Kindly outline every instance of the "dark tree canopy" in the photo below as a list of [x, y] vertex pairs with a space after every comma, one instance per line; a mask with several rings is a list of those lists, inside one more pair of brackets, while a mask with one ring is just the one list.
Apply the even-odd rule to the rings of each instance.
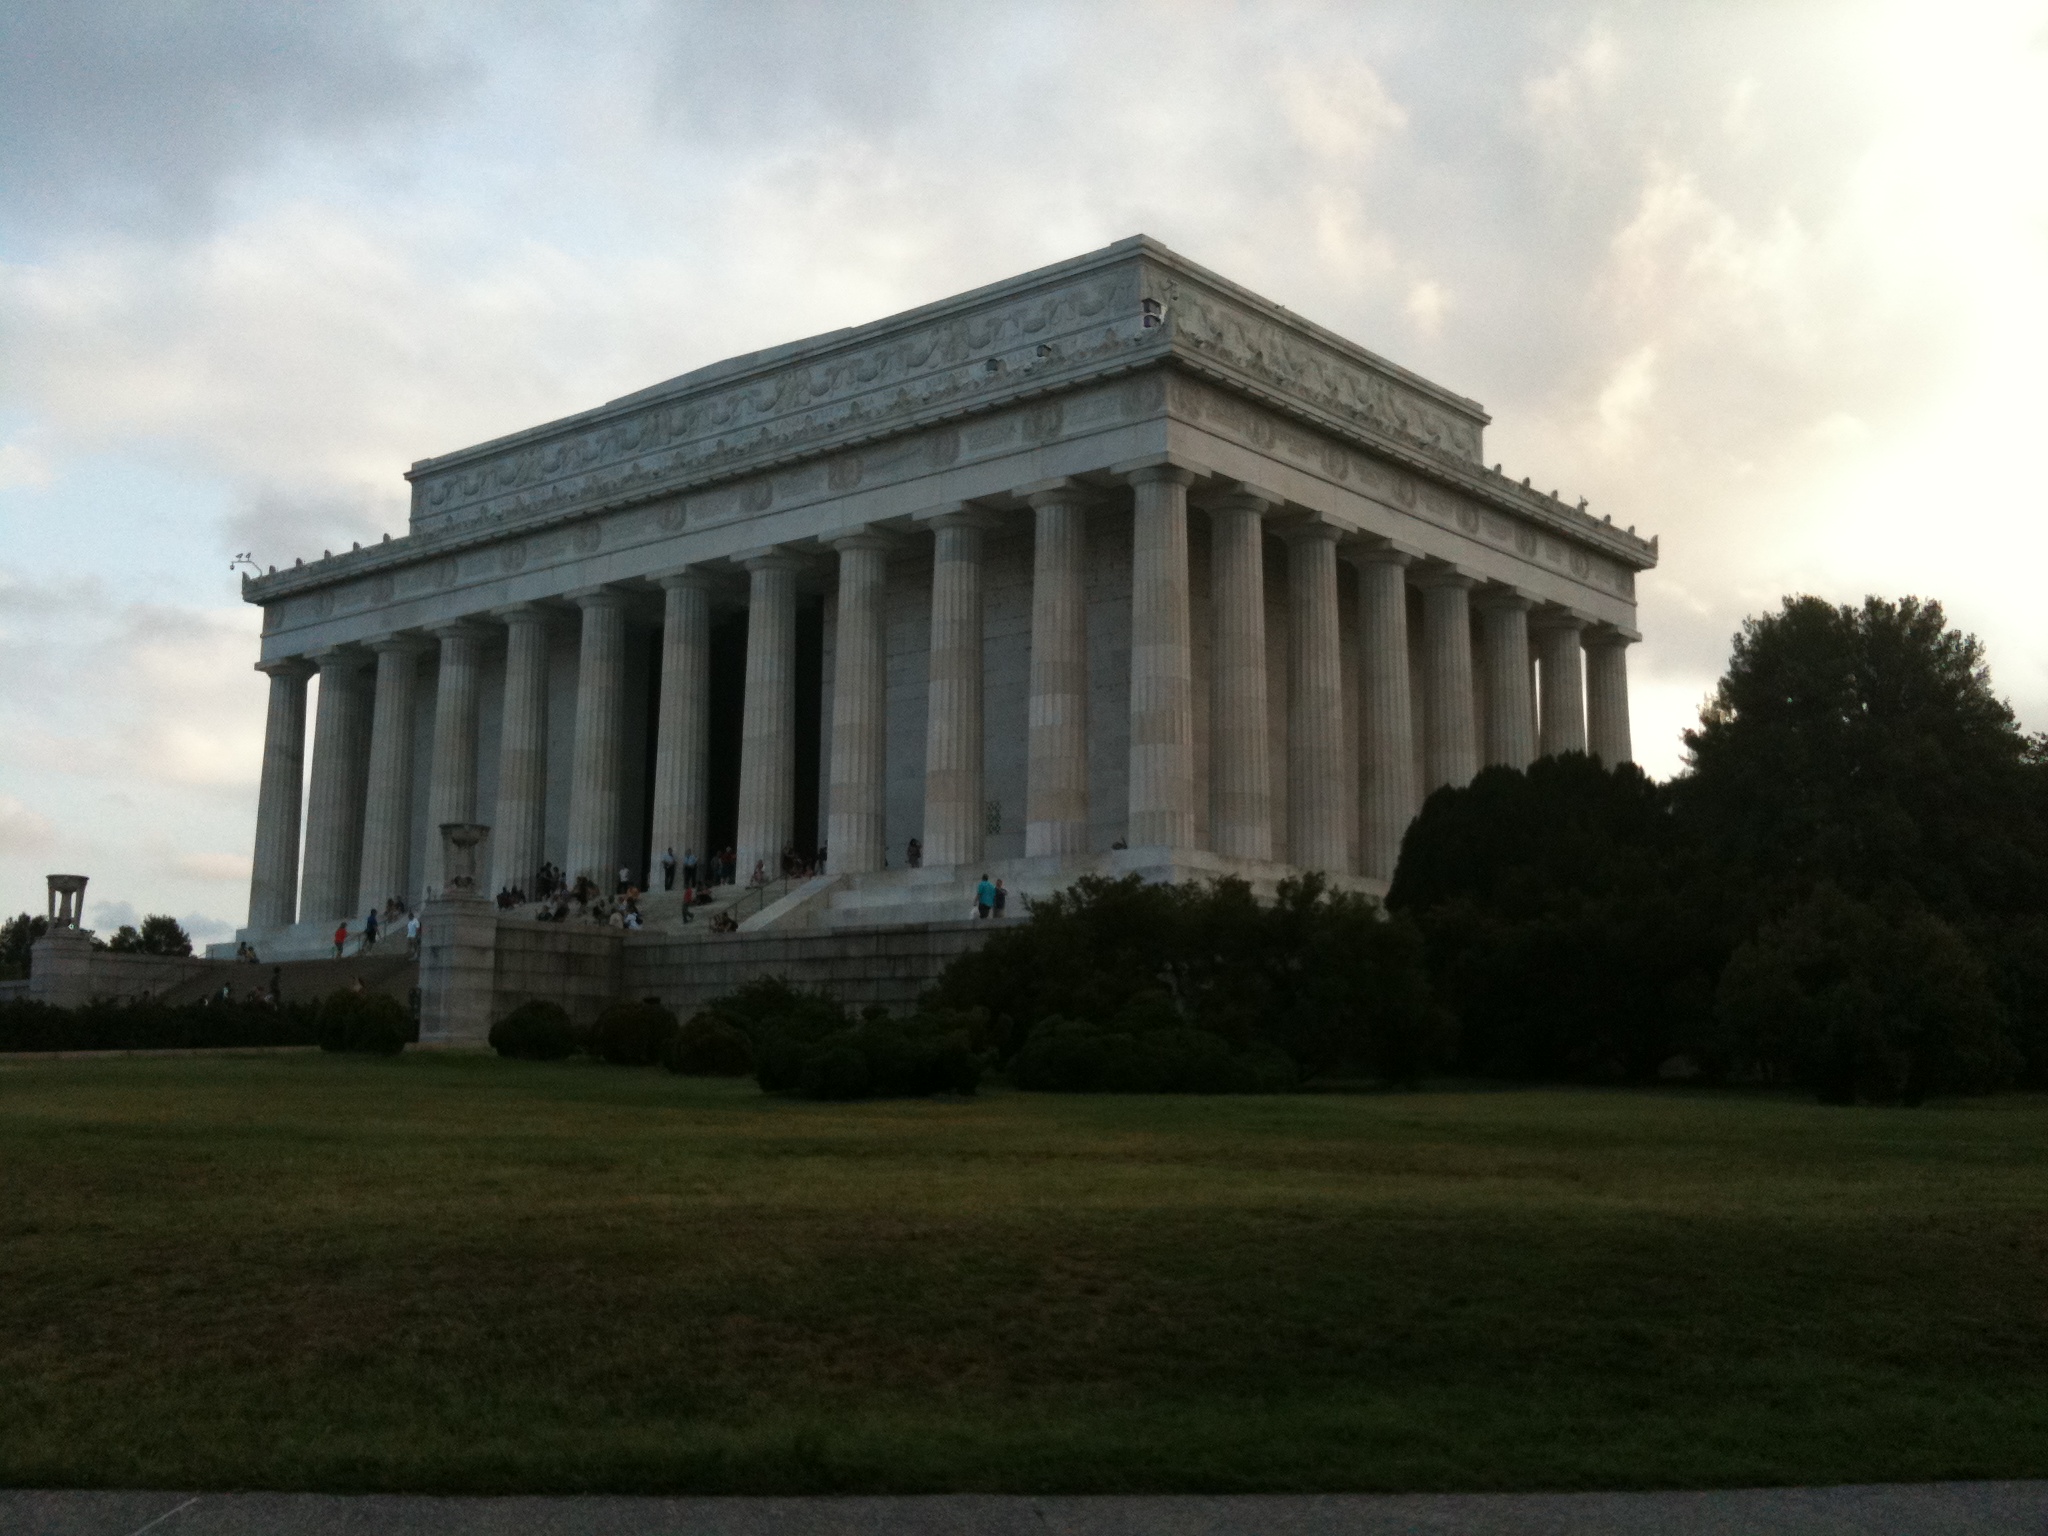
[[190, 938], [175, 918], [165, 914], [152, 914], [143, 919], [139, 929], [131, 925], [121, 925], [106, 946], [113, 952], [171, 956], [188, 956], [193, 952]]
[[1735, 639], [1729, 670], [1686, 741], [1691, 771], [1675, 785], [1677, 810], [1717, 853], [1757, 875], [1804, 891], [1825, 880], [1863, 897], [1901, 880], [1949, 917], [2039, 909], [2043, 896], [2043, 766], [1992, 687], [1981, 644], [1949, 626], [1938, 602], [1868, 597], [1860, 608], [1790, 597], [1780, 613], [1748, 619]]
[[1929, 1093], [1985, 1091], [2018, 1075], [2048, 1085], [2048, 751], [2023, 735], [1991, 684], [1980, 643], [1947, 625], [1940, 605], [1911, 598], [1840, 607], [1799, 596], [1742, 627], [1725, 677], [1687, 741], [1690, 771], [1665, 786], [1573, 756], [1480, 773], [1469, 786], [1434, 793], [1407, 835], [1388, 903], [1420, 926], [1437, 992], [1459, 1017], [1461, 1063], [1470, 1071], [1526, 1078], [1640, 1079], [1682, 1059], [1715, 1078], [1802, 1083], [1829, 1100], [1916, 1101]]

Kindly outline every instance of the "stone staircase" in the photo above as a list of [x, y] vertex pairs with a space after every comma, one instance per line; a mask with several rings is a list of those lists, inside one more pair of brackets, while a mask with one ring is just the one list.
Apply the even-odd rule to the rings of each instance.
[[230, 988], [233, 996], [242, 997], [277, 984], [286, 1002], [311, 1002], [352, 986], [360, 979], [366, 991], [380, 992], [406, 1004], [418, 980], [418, 962], [406, 958], [402, 937], [385, 952], [350, 956], [343, 959], [286, 960], [276, 964], [216, 961], [208, 965], [206, 971], [156, 993], [158, 1000], [172, 1004], [195, 1002], [217, 995], [223, 986]]

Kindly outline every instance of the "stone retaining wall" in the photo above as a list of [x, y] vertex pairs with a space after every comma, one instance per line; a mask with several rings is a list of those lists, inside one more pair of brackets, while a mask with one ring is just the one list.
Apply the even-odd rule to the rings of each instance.
[[650, 933], [627, 935], [623, 948], [625, 996], [657, 998], [684, 1019], [704, 1003], [752, 980], [775, 975], [802, 989], [820, 991], [854, 1007], [876, 1002], [897, 1010], [908, 1008], [953, 959], [981, 945], [993, 930], [993, 925], [965, 922], [908, 925], [852, 932], [804, 931], [729, 934], [706, 940]]

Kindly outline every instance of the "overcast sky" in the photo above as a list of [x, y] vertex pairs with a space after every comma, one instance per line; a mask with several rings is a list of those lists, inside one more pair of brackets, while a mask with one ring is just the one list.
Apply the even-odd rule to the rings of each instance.
[[1637, 756], [1667, 775], [1741, 619], [1790, 593], [1932, 595], [1989, 644], [1995, 680], [2030, 729], [2048, 729], [2048, 499], [2036, 468], [2048, 398], [2048, 4], [1711, 4], [765, 4], [91, 3], [8, 0], [0, 32], [0, 908], [41, 910], [47, 870], [86, 872], [99, 925], [167, 910], [210, 939], [244, 920], [264, 693], [230, 555], [277, 563], [404, 528], [408, 463], [579, 409], [727, 355], [870, 319], [1143, 232], [1489, 407], [1488, 460], [1662, 538], [1663, 566], [1640, 582], [1642, 645], [1631, 653]]

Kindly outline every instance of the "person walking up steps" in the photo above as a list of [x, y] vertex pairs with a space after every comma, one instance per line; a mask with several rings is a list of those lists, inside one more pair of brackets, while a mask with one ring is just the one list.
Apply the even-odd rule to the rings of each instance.
[[985, 872], [976, 888], [975, 904], [977, 917], [983, 920], [990, 918], [996, 899], [996, 888]]
[[410, 913], [406, 924], [407, 954], [409, 959], [418, 960], [420, 952], [420, 921], [417, 913]]
[[344, 951], [348, 938], [348, 929], [347, 924], [344, 919], [337, 927], [333, 936], [334, 953], [333, 958], [337, 960], [343, 958]]
[[677, 859], [671, 846], [665, 850], [660, 862], [662, 874], [662, 887], [664, 891], [673, 890], [677, 865]]

